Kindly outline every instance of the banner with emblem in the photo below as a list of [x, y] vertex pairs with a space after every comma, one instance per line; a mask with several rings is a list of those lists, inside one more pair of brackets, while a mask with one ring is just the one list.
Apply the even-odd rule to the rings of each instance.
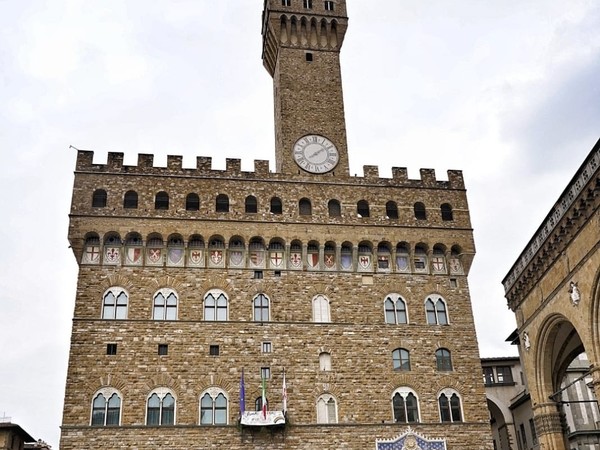
[[107, 264], [118, 264], [120, 261], [120, 248], [114, 247], [107, 247], [105, 250], [104, 263]]
[[302, 257], [301, 252], [291, 252], [290, 255], [289, 259], [290, 263], [290, 267], [294, 269], [301, 269], [302, 267]]
[[400, 272], [408, 272], [409, 270], [409, 259], [408, 255], [404, 254], [398, 254], [396, 257], [396, 262], [397, 270]]
[[167, 252], [167, 264], [170, 266], [181, 266], [183, 263], [184, 249], [182, 248], [177, 247], [175, 248], [169, 248]]
[[209, 251], [209, 258], [211, 266], [215, 266], [219, 267], [222, 266], [223, 260], [223, 250], [219, 249], [215, 250], [214, 249]]
[[335, 269], [336, 264], [335, 257], [335, 253], [325, 253], [324, 256], [324, 263], [326, 268], [329, 269]]
[[274, 252], [270, 252], [270, 262], [271, 268], [282, 268], [283, 266], [283, 260], [284, 256], [283, 251], [272, 251]]
[[98, 264], [100, 261], [100, 247], [98, 246], [92, 245], [88, 245], [85, 249], [84, 253], [82, 258], [84, 263], [93, 264]]
[[262, 268], [264, 265], [264, 250], [251, 250], [249, 256], [250, 262], [253, 267], [258, 268]]
[[358, 256], [358, 261], [359, 269], [364, 270], [368, 270], [371, 266], [371, 255], [369, 254], [363, 254]]
[[162, 263], [162, 258], [163, 254], [162, 252], [162, 248], [153, 247], [149, 247], [147, 250], [146, 259], [146, 263], [150, 265], [161, 265]]
[[352, 254], [343, 252], [341, 254], [341, 265], [342, 269], [347, 270], [352, 268]]
[[140, 247], [128, 247], [126, 250], [126, 264], [131, 265], [141, 265], [142, 261], [142, 248]]
[[317, 253], [308, 253], [307, 256], [307, 262], [309, 266], [313, 268], [318, 266], [319, 260], [319, 254]]
[[242, 267], [244, 262], [244, 257], [243, 259], [244, 254], [242, 250], [229, 250], [229, 262], [230, 266], [235, 267]]
[[432, 266], [433, 272], [438, 273], [442, 273], [446, 271], [445, 266], [445, 260], [443, 256], [433, 256], [432, 259]]
[[203, 266], [204, 260], [204, 255], [202, 250], [200, 249], [195, 248], [189, 250], [188, 265], [193, 266]]

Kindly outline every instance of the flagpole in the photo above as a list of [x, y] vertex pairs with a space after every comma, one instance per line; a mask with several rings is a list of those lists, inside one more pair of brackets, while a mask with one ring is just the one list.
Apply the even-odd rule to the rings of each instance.
[[287, 389], [286, 384], [285, 367], [283, 370], [282, 396], [282, 407], [284, 416], [286, 415], [287, 409]]
[[240, 417], [242, 417], [245, 411], [245, 394], [244, 373], [244, 368], [242, 368], [242, 372], [240, 382]]

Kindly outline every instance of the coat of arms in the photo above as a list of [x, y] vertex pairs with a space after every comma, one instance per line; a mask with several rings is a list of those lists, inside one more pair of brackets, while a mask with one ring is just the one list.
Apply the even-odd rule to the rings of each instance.
[[99, 262], [100, 252], [100, 248], [97, 246], [88, 246], [86, 249], [85, 256], [86, 260], [91, 263], [95, 263]]
[[283, 252], [277, 252], [279, 251], [275, 252], [271, 252], [270, 255], [270, 261], [272, 266], [275, 267], [279, 267], [282, 265], [283, 259]]
[[324, 257], [324, 262], [325, 266], [329, 269], [331, 269], [335, 267], [335, 254], [325, 254]]
[[301, 253], [297, 252], [292, 252], [290, 255], [290, 265], [294, 268], [299, 268], [302, 266], [302, 262]]
[[137, 264], [139, 263], [141, 259], [142, 249], [138, 247], [129, 247], [126, 254], [127, 256], [127, 261], [132, 264]]
[[230, 264], [236, 266], [238, 266], [242, 264], [243, 260], [243, 252], [239, 250], [230, 250]]
[[211, 250], [210, 253], [210, 259], [213, 264], [217, 265], [221, 263], [223, 259], [223, 251], [221, 250]]
[[201, 263], [202, 259], [202, 251], [200, 250], [192, 250], [190, 253], [190, 262], [195, 265], [197, 265]]
[[155, 264], [161, 261], [162, 255], [162, 249], [160, 248], [150, 248], [149, 250], [148, 248], [148, 253], [147, 257], [150, 262], [154, 264]]
[[307, 256], [307, 261], [310, 267], [315, 267], [318, 265], [319, 259], [319, 254], [317, 253], [308, 253]]
[[170, 264], [178, 264], [182, 261], [184, 252], [185, 251], [181, 248], [173, 248], [168, 250], [168, 259]]
[[360, 257], [359, 255], [358, 261], [361, 268], [366, 269], [370, 267], [371, 263], [371, 256], [369, 255], [361, 255]]
[[109, 263], [115, 263], [119, 261], [120, 256], [120, 252], [118, 248], [111, 247], [106, 249], [105, 256], [105, 261]]

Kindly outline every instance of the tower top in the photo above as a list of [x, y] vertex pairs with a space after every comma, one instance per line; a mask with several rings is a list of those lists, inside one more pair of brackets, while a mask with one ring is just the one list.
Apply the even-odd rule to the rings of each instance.
[[265, 68], [273, 76], [279, 48], [286, 47], [310, 50], [330, 50], [339, 51], [342, 45], [348, 21], [345, 0], [265, 0], [262, 21], [263, 48], [262, 57]]

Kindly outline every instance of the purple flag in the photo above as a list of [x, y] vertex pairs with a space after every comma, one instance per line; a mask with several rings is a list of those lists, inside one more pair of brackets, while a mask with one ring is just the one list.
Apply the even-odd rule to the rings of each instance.
[[242, 373], [240, 381], [240, 415], [242, 415], [245, 411], [245, 396], [244, 375], [244, 369], [242, 369]]

